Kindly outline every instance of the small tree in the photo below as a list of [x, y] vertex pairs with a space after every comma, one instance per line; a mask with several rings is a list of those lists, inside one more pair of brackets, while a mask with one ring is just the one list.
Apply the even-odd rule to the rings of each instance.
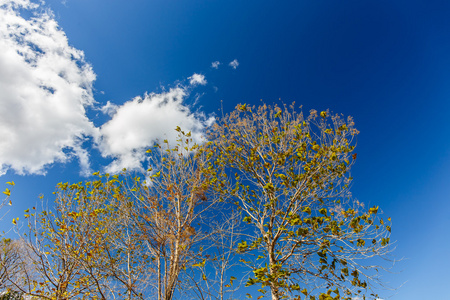
[[18, 292], [13, 283], [19, 281], [25, 273], [25, 270], [30, 269], [24, 254], [24, 246], [22, 240], [14, 240], [7, 238], [3, 238], [0, 242], [0, 287], [1, 293], [0, 299], [19, 299], [22, 293]]
[[[247, 285], [260, 284], [264, 287], [270, 287], [272, 300], [287, 298], [304, 299], [308, 296], [312, 299], [352, 299], [353, 295], [371, 294], [371, 284], [378, 282], [378, 267], [363, 263], [366, 259], [386, 254], [388, 250], [390, 226], [377, 216], [378, 206], [365, 211], [363, 205], [351, 197], [349, 189], [352, 180], [350, 170], [356, 158], [354, 151], [357, 132], [351, 117], [344, 119], [325, 110], [319, 114], [313, 110], [307, 118], [290, 107], [267, 106], [253, 107], [238, 105], [236, 110], [215, 125], [209, 135], [217, 154], [216, 167], [221, 171], [217, 178], [216, 191], [231, 195], [237, 199], [236, 203], [245, 214], [243, 220], [248, 226], [248, 232], [254, 230], [253, 237], [242, 241], [238, 247], [238, 252], [256, 256], [245, 255], [242, 260], [253, 270], [253, 276], [248, 279]], [[233, 183], [228, 186], [229, 177]]]
[[119, 181], [119, 176], [105, 175], [97, 180], [74, 184], [62, 183], [58, 184], [53, 210], [44, 210], [38, 214], [34, 208], [24, 216], [28, 221], [29, 232], [23, 235], [28, 258], [34, 266], [21, 281], [14, 282], [15, 287], [25, 294], [45, 299], [103, 299], [114, 298], [129, 299], [142, 298], [141, 294], [145, 289], [146, 261], [140, 255], [141, 240], [129, 221], [129, 215], [124, 207], [130, 207], [130, 194], [123, 182]]

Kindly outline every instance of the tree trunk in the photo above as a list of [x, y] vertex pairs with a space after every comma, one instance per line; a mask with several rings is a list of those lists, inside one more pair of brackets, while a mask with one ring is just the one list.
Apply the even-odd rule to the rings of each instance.
[[[276, 261], [274, 251], [274, 247], [272, 243], [270, 243], [268, 248], [269, 260], [269, 271], [271, 275], [273, 275], [277, 273], [276, 266]], [[271, 290], [272, 300], [278, 300], [280, 299], [278, 285], [277, 287], [278, 280], [275, 276], [275, 281], [271, 283], [270, 288], [271, 286]]]
[[[157, 291], [158, 293], [158, 300], [163, 300], [161, 299], [162, 295], [162, 290], [161, 273], [161, 259], [158, 251], [157, 258], [157, 263], [158, 281], [158, 287]], [[158, 250], [159, 252], [159, 249]]]
[[168, 283], [165, 290], [165, 300], [171, 300], [173, 297], [173, 293], [176, 283], [178, 277], [179, 261], [179, 255], [180, 257], [179, 248], [179, 242], [175, 240], [175, 243], [172, 256], [170, 263], [171, 263], [169, 273], [168, 279]]

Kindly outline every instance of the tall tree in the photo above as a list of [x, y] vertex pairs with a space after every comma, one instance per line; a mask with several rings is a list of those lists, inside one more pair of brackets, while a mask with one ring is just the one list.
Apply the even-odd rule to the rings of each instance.
[[[352, 299], [356, 294], [377, 297], [371, 290], [373, 285], [378, 282], [378, 267], [365, 263], [367, 259], [387, 254], [391, 227], [382, 219], [377, 217], [378, 207], [364, 209], [363, 205], [352, 197], [349, 188], [352, 180], [350, 170], [356, 159], [355, 146], [358, 132], [351, 117], [345, 119], [323, 110], [320, 114], [313, 110], [306, 119], [302, 113], [296, 112], [293, 106], [287, 107], [269, 106], [249, 107], [244, 104], [215, 124], [208, 137], [212, 142], [217, 154], [215, 164], [220, 173], [217, 178], [216, 191], [234, 196], [245, 215], [243, 219], [251, 236], [239, 244], [238, 251], [243, 254], [252, 252], [255, 256], [245, 255], [243, 261], [253, 270], [253, 276], [248, 279], [247, 285], [261, 284], [262, 288], [269, 286], [272, 300], [287, 298], [304, 299], [308, 296], [312, 299]], [[231, 178], [232, 185], [222, 183]]]
[[136, 197], [139, 201], [140, 211], [138, 215], [143, 237], [146, 242], [150, 256], [154, 259], [158, 279], [156, 288], [159, 299], [169, 300], [173, 298], [179, 281], [180, 273], [202, 259], [202, 249], [200, 243], [207, 238], [209, 227], [206, 221], [207, 213], [219, 200], [209, 193], [213, 171], [210, 160], [212, 154], [203, 146], [198, 145], [192, 138], [190, 133], [185, 133], [178, 127], [179, 136], [176, 145], [170, 145], [169, 141], [165, 140], [162, 145], [156, 145], [153, 150], [149, 150], [151, 166], [149, 180], [136, 189]]

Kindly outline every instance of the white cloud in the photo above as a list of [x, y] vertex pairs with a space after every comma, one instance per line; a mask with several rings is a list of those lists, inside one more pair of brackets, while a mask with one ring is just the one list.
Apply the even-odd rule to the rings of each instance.
[[190, 80], [190, 85], [195, 85], [199, 84], [201, 85], [205, 85], [207, 82], [204, 75], [195, 73], [190, 77], [187, 78]]
[[236, 69], [239, 65], [239, 63], [237, 59], [235, 59], [229, 63], [229, 66], [233, 68], [234, 69]]
[[[41, 12], [39, 5], [33, 4], [28, 0], [0, 0], [0, 175], [11, 169], [20, 174], [45, 174], [46, 168], [56, 162], [66, 162], [76, 156], [85, 174], [89, 171], [89, 153], [82, 143], [87, 139], [92, 137], [103, 156], [113, 158], [113, 162], [105, 169], [110, 172], [116, 172], [125, 167], [131, 169], [141, 168], [145, 158], [145, 150], [158, 140], [166, 139], [175, 141], [177, 133], [174, 129], [179, 126], [185, 131], [191, 131], [194, 139], [198, 142], [202, 140], [202, 133], [205, 127], [211, 125], [215, 119], [193, 111], [183, 102], [194, 86], [207, 84], [204, 75], [194, 73], [189, 79], [190, 86], [184, 87], [180, 86], [159, 94], [147, 94], [142, 97], [137, 97], [119, 106], [110, 102], [98, 109], [112, 118], [102, 126], [97, 129], [86, 115], [85, 109], [96, 104], [93, 97], [93, 83], [96, 77], [90, 65], [85, 61], [83, 52], [70, 46], [64, 32], [60, 29], [51, 12]], [[27, 10], [31, 18], [23, 18], [19, 11]]]
[[188, 106], [184, 105], [183, 101], [187, 96], [186, 88], [178, 87], [171, 89], [167, 92], [159, 94], [148, 94], [143, 97], [137, 97], [119, 107], [112, 119], [101, 127], [101, 139], [99, 142], [99, 148], [103, 156], [108, 157], [113, 157], [115, 160], [107, 167], [106, 171], [113, 173], [118, 172], [124, 168], [131, 169], [140, 169], [145, 158], [145, 152], [157, 140], [161, 141], [165, 139], [174, 142], [177, 136], [176, 127], [179, 126], [185, 131], [191, 131], [194, 139], [199, 142], [202, 140], [202, 132], [205, 126], [212, 124], [215, 118], [207, 118], [202, 114], [191, 112]]
[[[0, 7], [0, 156], [0, 175], [10, 168], [20, 174], [29, 173], [44, 174], [46, 166], [57, 161], [65, 162], [74, 156], [78, 158], [83, 170], [87, 171], [89, 167], [89, 159], [87, 151], [81, 145], [87, 136], [96, 136], [97, 130], [86, 116], [85, 108], [93, 104], [92, 85], [96, 77], [90, 65], [85, 62], [83, 52], [70, 46], [64, 32], [60, 29], [51, 12], [39, 12], [39, 6], [27, 0], [0, 0]], [[32, 14], [32, 18], [25, 18], [20, 15], [19, 10], [29, 10]]]
[[102, 113], [108, 115], [112, 117], [116, 112], [119, 106], [110, 102], [111, 101], [107, 101], [107, 104], [105, 105], [100, 109]]
[[211, 63], [211, 67], [215, 69], [219, 69], [218, 68], [221, 63], [219, 61], [215, 61]]

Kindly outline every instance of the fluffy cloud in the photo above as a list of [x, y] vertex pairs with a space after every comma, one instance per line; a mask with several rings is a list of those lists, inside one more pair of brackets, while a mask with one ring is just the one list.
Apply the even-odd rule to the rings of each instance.
[[[125, 167], [131, 169], [140, 169], [145, 159], [145, 150], [158, 140], [168, 139], [172, 141], [176, 139], [175, 127], [179, 126], [186, 131], [191, 131], [195, 140], [201, 141], [204, 128], [214, 122], [214, 118], [208, 118], [201, 113], [193, 111], [184, 101], [195, 86], [207, 83], [204, 75], [194, 73], [189, 79], [189, 86], [180, 86], [159, 94], [147, 94], [142, 97], [137, 97], [121, 105], [112, 104], [109, 100], [104, 106], [97, 108], [92, 93], [95, 75], [90, 65], [85, 61], [83, 52], [70, 46], [64, 32], [60, 29], [51, 12], [41, 12], [41, 7], [26, 0], [0, 0], [0, 73], [0, 175], [11, 169], [20, 174], [45, 174], [46, 168], [56, 162], [66, 162], [74, 158], [78, 158], [84, 174], [89, 171], [89, 153], [83, 143], [91, 137], [102, 156], [114, 159], [106, 169], [110, 172], [116, 172]], [[99, 128], [95, 127], [86, 115], [86, 107], [98, 109], [112, 119]], [[24, 18], [18, 11], [25, 11], [32, 18]]]
[[112, 119], [101, 127], [101, 138], [99, 142], [99, 148], [103, 156], [108, 157], [113, 157], [114, 161], [107, 167], [107, 172], [116, 173], [124, 168], [131, 169], [138, 169], [142, 168], [142, 164], [145, 160], [145, 152], [154, 142], [166, 139], [173, 142], [177, 139], [176, 126], [180, 126], [184, 131], [191, 131], [194, 139], [199, 142], [202, 140], [202, 133], [204, 128], [214, 122], [214, 118], [207, 118], [202, 114], [192, 112], [189, 107], [185, 105], [183, 101], [188, 95], [186, 89], [182, 87], [177, 87], [163, 93], [157, 94], [148, 94], [143, 97], [137, 97], [117, 108], [117, 110]]
[[[1, 0], [0, 6], [0, 66], [0, 175], [10, 168], [20, 174], [29, 173], [45, 174], [45, 167], [57, 161], [64, 162], [76, 156], [85, 172], [89, 167], [88, 152], [81, 146], [87, 136], [96, 136], [97, 130], [86, 116], [85, 109], [94, 103], [92, 92], [92, 85], [95, 79], [95, 75], [90, 65], [85, 62], [83, 52], [69, 46], [66, 35], [60, 28], [50, 12], [38, 13], [39, 7], [27, 0]], [[26, 10], [32, 14], [32, 18], [25, 18], [17, 11]]]
[[235, 59], [229, 63], [229, 66], [233, 68], [234, 69], [236, 69], [239, 65], [239, 63], [237, 59]]
[[218, 68], [221, 63], [219, 61], [215, 61], [211, 63], [211, 67], [215, 69], [219, 69]]
[[195, 73], [190, 77], [187, 78], [190, 80], [190, 85], [197, 85], [197, 84], [201, 85], [205, 85], [207, 82], [204, 75]]
[[114, 104], [109, 101], [107, 101], [107, 104], [100, 108], [101, 112], [112, 117], [116, 112], [119, 107], [118, 105]]

